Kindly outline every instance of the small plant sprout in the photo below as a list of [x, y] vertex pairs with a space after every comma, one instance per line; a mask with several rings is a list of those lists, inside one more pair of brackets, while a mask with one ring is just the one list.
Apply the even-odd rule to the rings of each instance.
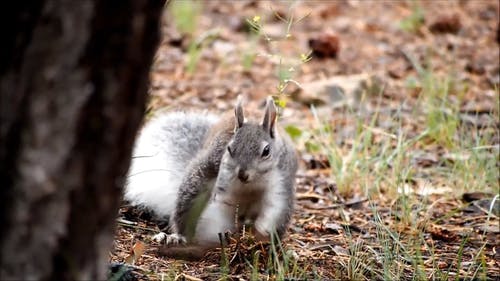
[[[278, 107], [282, 109], [286, 106], [287, 88], [290, 83], [300, 87], [300, 83], [292, 78], [296, 75], [300, 65], [310, 61], [312, 52], [302, 53], [296, 58], [285, 58], [281, 50], [270, 45], [271, 49], [270, 53], [259, 54], [259, 56], [268, 58], [271, 60], [277, 60], [277, 78], [278, 82], [276, 88], [276, 92], [272, 95]], [[290, 40], [293, 38], [292, 31], [292, 27], [307, 17], [310, 14], [308, 14], [295, 20], [292, 10], [292, 5], [289, 5], [288, 12], [289, 16], [284, 17], [279, 13], [274, 10], [274, 16], [285, 24], [284, 35], [280, 38], [271, 38], [264, 30], [264, 24], [259, 15], [256, 15], [246, 21], [255, 35], [263, 37], [265, 41], [269, 43], [279, 41]], [[248, 67], [250, 57], [246, 56], [244, 59], [244, 66]]]
[[312, 59], [312, 51], [308, 51], [310, 52], [306, 54], [302, 53], [300, 56], [300, 59], [302, 63], [306, 63]]
[[177, 28], [180, 32], [184, 34], [193, 35], [197, 28], [198, 19], [199, 19], [201, 11], [201, 6], [200, 1], [186, 0], [181, 1], [170, 1], [170, 12], [173, 18], [175, 24]]
[[402, 30], [409, 32], [417, 32], [424, 23], [425, 21], [425, 16], [424, 11], [420, 5], [416, 2], [413, 2], [412, 9], [412, 13], [407, 17], [402, 20], [399, 25]]
[[186, 68], [188, 73], [193, 74], [196, 69], [196, 67], [201, 56], [202, 51], [204, 46], [210, 44], [219, 34], [219, 28], [209, 30], [202, 34], [195, 40], [189, 45], [188, 50], [187, 63]]
[[292, 25], [299, 23], [301, 21], [310, 15], [310, 13], [309, 13], [302, 17], [296, 20], [294, 20], [294, 16], [292, 12], [294, 12], [292, 10], [293, 6], [291, 4], [288, 9], [288, 11], [289, 17], [285, 19], [278, 12], [274, 11], [274, 15], [277, 16], [275, 17], [282, 21], [286, 24], [286, 33], [285, 38], [291, 38], [292, 36], [291, 31]]

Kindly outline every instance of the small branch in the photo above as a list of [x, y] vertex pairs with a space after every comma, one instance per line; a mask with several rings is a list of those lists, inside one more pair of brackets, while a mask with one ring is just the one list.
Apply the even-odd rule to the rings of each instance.
[[367, 197], [363, 199], [361, 199], [349, 202], [336, 204], [331, 205], [327, 206], [322, 206], [318, 207], [311, 205], [305, 207], [307, 208], [317, 210], [325, 210], [336, 209], [342, 207], [348, 207], [356, 204], [361, 203], [368, 201]]
[[133, 222], [128, 221], [121, 219], [117, 219], [117, 223], [122, 226], [131, 228], [135, 229], [139, 229], [155, 233], [156, 232], [158, 232], [159, 231], [154, 229], [138, 226], [137, 223], [133, 224]]

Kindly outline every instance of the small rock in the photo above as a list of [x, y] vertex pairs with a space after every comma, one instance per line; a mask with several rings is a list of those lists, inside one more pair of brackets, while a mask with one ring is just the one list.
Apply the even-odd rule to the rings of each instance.
[[324, 225], [324, 229], [328, 232], [334, 234], [339, 234], [343, 229], [343, 227], [338, 224], [334, 223], [327, 223]]
[[431, 32], [438, 33], [456, 33], [460, 30], [461, 26], [461, 23], [460, 18], [457, 13], [452, 15], [441, 15], [431, 24], [429, 28]]
[[359, 196], [355, 196], [355, 197], [348, 200], [344, 203], [345, 206], [351, 209], [358, 209], [358, 210], [363, 208], [365, 204], [364, 203], [368, 201], [367, 199], [358, 197]]
[[316, 38], [309, 39], [309, 46], [313, 53], [313, 55], [319, 58], [336, 58], [340, 49], [339, 38], [335, 35], [331, 33], [325, 33], [320, 35]]
[[364, 93], [369, 96], [380, 93], [382, 86], [382, 82], [379, 77], [372, 74], [363, 73], [362, 74], [343, 76], [334, 76], [327, 79], [301, 84], [301, 91], [292, 94], [292, 98], [307, 105], [328, 105], [334, 107], [346, 105], [354, 106], [358, 106]]
[[462, 200], [466, 202], [470, 202], [486, 198], [491, 198], [492, 196], [492, 194], [491, 193], [479, 192], [467, 192], [462, 195]]
[[342, 224], [343, 228], [348, 232], [352, 232], [352, 231], [360, 233], [366, 233], [366, 230], [365, 230], [354, 224]]
[[423, 151], [417, 151], [412, 159], [412, 163], [416, 164], [414, 165], [419, 165], [420, 167], [427, 168], [438, 164], [439, 162], [438, 156], [434, 153], [427, 153]]

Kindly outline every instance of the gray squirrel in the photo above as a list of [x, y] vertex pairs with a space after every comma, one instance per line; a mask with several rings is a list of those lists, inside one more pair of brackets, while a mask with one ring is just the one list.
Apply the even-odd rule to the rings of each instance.
[[[252, 223], [256, 238], [269, 241], [271, 235], [277, 234], [280, 238], [285, 233], [292, 215], [295, 195], [294, 183], [298, 164], [295, 149], [287, 134], [276, 126], [277, 112], [272, 97], [267, 99], [263, 117], [261, 122], [245, 120], [241, 99], [239, 96], [233, 115], [229, 113], [221, 117], [206, 113], [171, 112], [154, 119], [145, 125], [137, 139], [130, 168], [124, 196], [132, 205], [150, 209], [158, 216], [171, 219], [169, 223], [172, 234], [168, 235], [161, 233], [154, 238], [161, 240], [165, 239], [167, 244], [190, 243], [207, 246], [219, 244], [219, 233], [234, 232], [240, 223]], [[209, 197], [196, 221], [193, 234], [189, 236], [190, 228], [190, 212], [197, 198], [205, 192]]]

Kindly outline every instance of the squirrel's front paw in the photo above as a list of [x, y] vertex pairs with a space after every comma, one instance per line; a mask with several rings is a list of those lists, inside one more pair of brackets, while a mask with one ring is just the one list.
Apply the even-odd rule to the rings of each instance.
[[158, 243], [161, 243], [166, 240], [166, 239], [168, 235], [164, 232], [159, 232], [159, 233], [151, 237], [152, 240]]
[[153, 240], [159, 243], [163, 242], [167, 245], [171, 245], [186, 244], [187, 242], [186, 238], [183, 236], [179, 234], [173, 233], [175, 234], [167, 234], [163, 232], [160, 232], [152, 237], [152, 241]]
[[179, 234], [174, 233], [174, 234], [167, 235], [165, 244], [170, 245], [186, 244], [187, 242], [186, 238], [183, 236]]

